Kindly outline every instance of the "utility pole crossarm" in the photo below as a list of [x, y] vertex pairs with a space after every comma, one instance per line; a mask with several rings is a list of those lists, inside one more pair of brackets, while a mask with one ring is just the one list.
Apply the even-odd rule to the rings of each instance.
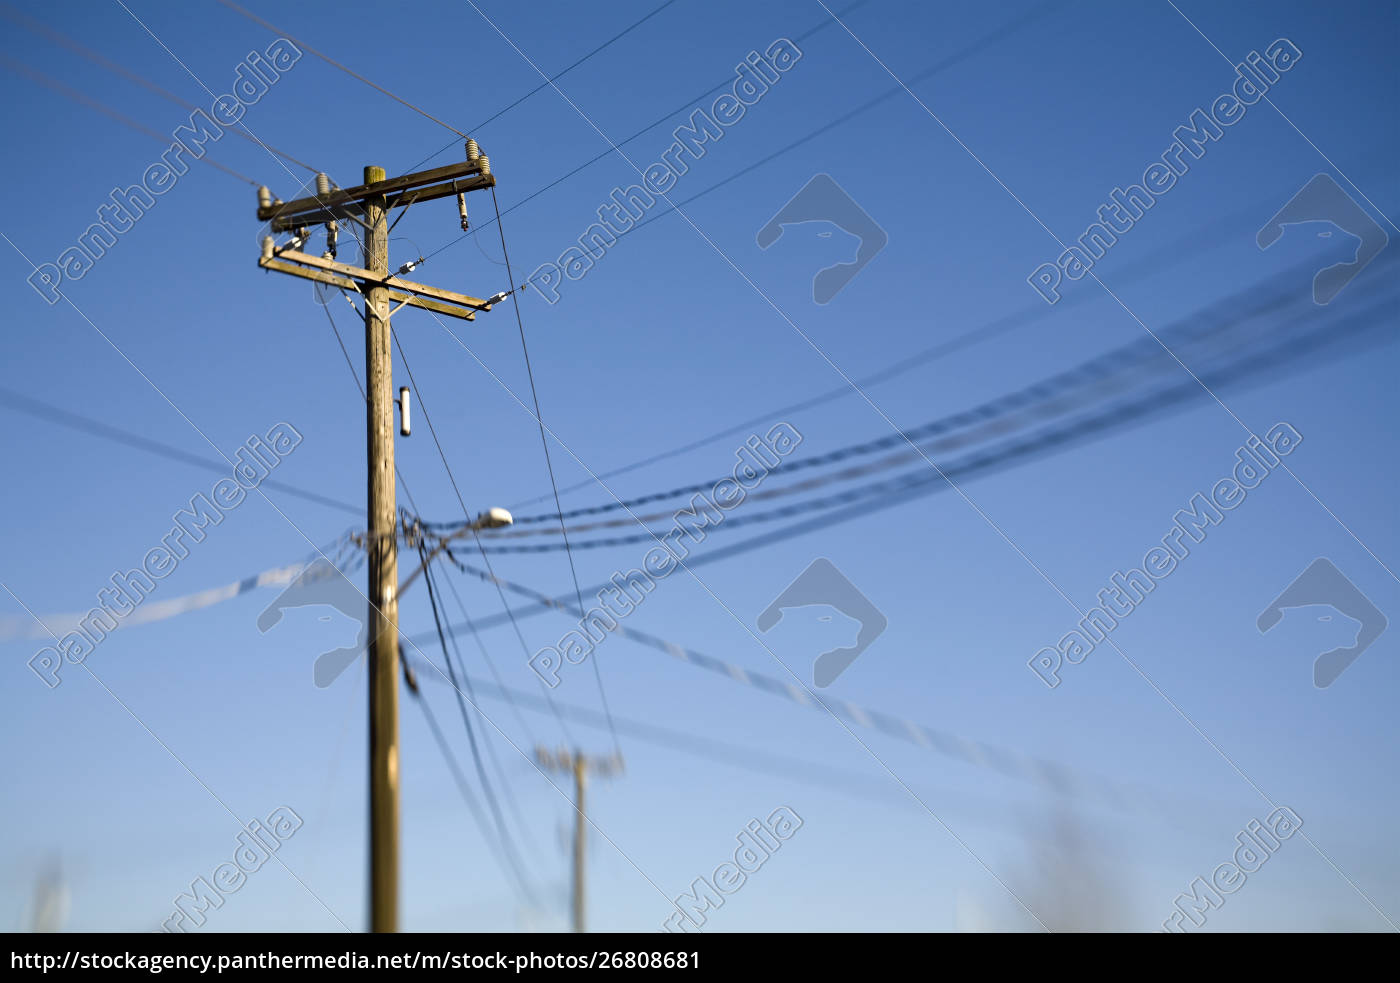
[[259, 262], [260, 267], [363, 293], [362, 286], [388, 287], [391, 300], [466, 320], [475, 320], [475, 311], [489, 311], [492, 305], [486, 300], [457, 292], [401, 279], [394, 275], [380, 273], [289, 249], [277, 253], [269, 240], [265, 240]]
[[343, 218], [360, 218], [365, 202], [377, 198], [388, 198], [387, 208], [393, 208], [495, 186], [495, 177], [491, 175], [487, 157], [472, 160], [376, 182], [284, 203], [274, 202], [259, 207], [257, 216], [260, 221], [270, 221], [273, 231], [281, 232]]

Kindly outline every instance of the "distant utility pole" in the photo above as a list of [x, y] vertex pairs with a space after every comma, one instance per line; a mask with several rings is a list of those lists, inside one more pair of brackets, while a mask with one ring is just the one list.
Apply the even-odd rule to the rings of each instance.
[[586, 756], [580, 752], [561, 749], [555, 753], [541, 746], [536, 749], [537, 759], [541, 767], [551, 770], [572, 773], [575, 786], [575, 832], [573, 846], [572, 931], [579, 934], [585, 932], [586, 914], [585, 881], [585, 838], [586, 816], [585, 791], [589, 772], [601, 776], [609, 776], [623, 770], [623, 758], [615, 753], [604, 758]]
[[[263, 239], [259, 266], [360, 294], [364, 305], [367, 405], [368, 513], [368, 596], [370, 600], [369, 689], [370, 899], [372, 932], [394, 932], [398, 929], [399, 807], [398, 715], [397, 532], [390, 316], [405, 304], [467, 321], [506, 297], [501, 293], [487, 300], [399, 279], [417, 265], [411, 261], [390, 274], [388, 253], [389, 213], [416, 203], [457, 195], [465, 227], [465, 193], [495, 186], [487, 156], [482, 156], [474, 140], [467, 140], [465, 162], [389, 179], [381, 167], [365, 166], [363, 185], [347, 189], [334, 189], [325, 174], [316, 175], [316, 196], [285, 202], [274, 200], [267, 187], [260, 188], [257, 215], [275, 233], [292, 232], [292, 240], [278, 247], [271, 235]], [[364, 228], [363, 268], [335, 261], [339, 223], [349, 220]], [[301, 251], [315, 225], [325, 225], [328, 246], [321, 257]]]

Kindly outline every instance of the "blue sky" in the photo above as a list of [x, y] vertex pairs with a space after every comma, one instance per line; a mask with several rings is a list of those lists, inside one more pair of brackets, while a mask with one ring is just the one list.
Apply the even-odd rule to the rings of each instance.
[[[1400, 914], [1400, 866], [1390, 837], [1400, 745], [1391, 710], [1400, 674], [1392, 630], [1327, 690], [1312, 686], [1312, 656], [1351, 639], [1352, 627], [1298, 608], [1266, 635], [1254, 619], [1315, 557], [1328, 556], [1381, 611], [1398, 613], [1394, 333], [1372, 345], [1195, 398], [1178, 411], [946, 491], [668, 578], [627, 624], [761, 673], [809, 677], [811, 659], [849, 626], [796, 612], [762, 635], [753, 620], [815, 557], [826, 556], [888, 617], [888, 629], [826, 693], [1145, 790], [1128, 808], [1059, 802], [1039, 787], [854, 727], [613, 637], [598, 663], [613, 714], [749, 751], [731, 763], [622, 735], [626, 773], [592, 787], [591, 927], [658, 930], [675, 896], [730, 857], [745, 823], [789, 806], [805, 824], [705, 925], [716, 931], [1030, 929], [1077, 911], [1065, 882], [1114, 928], [1155, 930], [1191, 881], [1230, 859], [1239, 830], [1286, 804], [1305, 825], [1206, 922], [1205, 930], [1391, 930]], [[1254, 235], [1317, 172], [1329, 173], [1391, 237], [1397, 236], [1395, 4], [857, 4], [837, 24], [819, 3], [677, 3], [486, 125], [481, 124], [556, 73], [655, 9], [652, 3], [518, 5], [428, 0], [407, 19], [348, 4], [249, 9], [481, 142], [505, 209], [677, 107], [688, 107], [622, 149], [643, 168], [749, 52], [799, 35], [802, 58], [678, 180], [671, 201], [688, 199], [937, 65], [946, 67], [623, 239], [552, 306], [531, 290], [519, 297], [557, 478], [565, 486], [804, 399], [1020, 310], [1036, 318], [867, 391], [792, 415], [807, 455], [875, 439], [996, 397], [1153, 333], [1292, 268], [1338, 261], [1352, 247], [1297, 225], [1266, 251]], [[143, 932], [160, 925], [178, 893], [234, 854], [238, 823], [289, 805], [306, 823], [206, 924], [204, 931], [359, 930], [365, 925], [364, 675], [313, 687], [314, 654], [352, 642], [355, 630], [302, 609], [264, 635], [255, 624], [272, 588], [174, 619], [120, 629], [51, 691], [24, 665], [39, 642], [6, 640], [5, 781], [15, 794], [0, 828], [1, 913], [19, 928], [45, 857], [60, 856], [72, 899], [68, 928]], [[19, 61], [167, 136], [189, 113], [6, 20], [3, 118], [10, 141], [8, 389], [206, 458], [285, 421], [304, 435], [274, 477], [351, 505], [363, 502], [363, 405], [310, 284], [258, 271], [254, 187], [197, 164], [53, 307], [24, 281], [78, 238], [114, 186], [135, 184], [163, 146], [8, 67]], [[481, 700], [505, 782], [521, 816], [516, 831], [537, 902], [522, 900], [462, 800], [417, 706], [402, 705], [404, 928], [422, 930], [564, 929], [570, 805], [519, 753], [569, 740], [606, 753], [608, 732]], [[84, 611], [114, 570], [133, 568], [170, 528], [170, 516], [219, 476], [5, 408], [7, 544], [0, 579], [36, 613]], [[510, 303], [465, 324], [404, 310], [394, 323], [469, 509], [523, 502], [550, 490]], [[459, 137], [306, 53], [243, 117], [249, 131], [352, 186], [368, 163], [396, 172], [460, 159]], [[198, 106], [232, 84], [237, 64], [275, 36], [215, 2], [26, 5], [25, 12]], [[1162, 539], [1178, 509], [1231, 471], [1238, 446], [1284, 420], [1305, 440], [1112, 635], [1051, 691], [1026, 661], [1073, 626], [1098, 590]], [[1170, 145], [1173, 131], [1235, 83], [1233, 63], [1286, 37], [1304, 56], [1152, 208], [1054, 308], [1025, 282]], [[165, 600], [300, 560], [364, 520], [268, 488], [231, 512], [158, 588]], [[511, 212], [503, 222], [517, 281], [559, 256], [638, 173], [615, 152]], [[756, 232], [818, 172], [830, 175], [888, 234], [888, 245], [827, 305], [813, 303], [812, 274], [854, 252], [840, 231], [803, 224], [762, 250]], [[729, 473], [741, 435], [571, 493], [565, 507], [605, 503]], [[416, 278], [481, 297], [510, 288], [495, 228], [433, 254]], [[421, 415], [397, 460], [424, 518], [459, 520], [461, 508]], [[458, 217], [447, 199], [414, 207], [393, 234], [395, 266], [458, 239]], [[310, 175], [229, 134], [208, 155], [289, 199]], [[573, 587], [563, 554], [497, 557], [499, 575], [554, 595]], [[482, 636], [507, 684], [538, 692], [508, 624]], [[583, 586], [640, 563], [645, 545], [577, 552]], [[555, 694], [565, 704], [600, 707], [592, 669], [574, 668]], [[1303, 272], [1286, 312], [1339, 322], [1355, 299], [1316, 309]], [[424, 684], [437, 718], [471, 767], [448, 688]], [[558, 638], [569, 620], [552, 613], [520, 621], [529, 652]], [[474, 617], [501, 612], [493, 588], [457, 580]], [[420, 586], [400, 609], [409, 635], [433, 628]], [[354, 313], [337, 297], [332, 308], [357, 363], [362, 359]], [[812, 764], [783, 777], [756, 769], [772, 753]], [[491, 678], [470, 638], [462, 639], [472, 677]], [[754, 533], [720, 528], [697, 555]], [[1093, 844], [1076, 851], [1055, 831], [1062, 820]], [[1381, 261], [1347, 289], [1380, 291]], [[486, 225], [490, 196], [472, 195], [473, 224]], [[0, 614], [26, 616], [7, 593]]]

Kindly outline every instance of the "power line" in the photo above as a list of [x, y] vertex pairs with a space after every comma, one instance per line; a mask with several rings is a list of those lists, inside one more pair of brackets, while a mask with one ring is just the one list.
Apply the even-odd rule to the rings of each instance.
[[[1003, 444], [963, 462], [950, 462], [935, 472], [921, 466], [897, 478], [862, 486], [827, 497], [801, 502], [764, 512], [736, 516], [708, 531], [730, 530], [862, 502], [881, 503], [917, 489], [942, 488], [945, 479], [979, 476], [1035, 452], [1123, 426], [1127, 422], [1194, 401], [1192, 385], [1181, 384], [1138, 399], [1115, 404], [1097, 414], [1058, 428], [1046, 428], [1027, 440]], [[1199, 369], [1196, 374], [1218, 386], [1259, 375], [1263, 370], [1297, 363], [1300, 355], [1314, 353], [1337, 342], [1338, 325], [1328, 325], [1302, 338], [1293, 337], [1253, 358], [1230, 364], [1222, 369]], [[649, 530], [633, 534], [573, 543], [573, 549], [593, 549], [655, 541], [657, 536]], [[559, 543], [525, 546], [490, 546], [487, 551], [493, 555], [554, 552], [563, 548]], [[1393, 311], [1392, 301], [1383, 301], [1364, 311], [1364, 318], [1376, 318]]]
[[325, 310], [331, 328], [353, 378], [363, 400], [367, 400], [367, 395], [346, 345], [330, 310], [329, 304], [320, 304]]
[[[830, 129], [903, 92], [901, 88], [895, 87], [830, 122], [678, 204], [683, 206], [722, 187], [778, 157], [821, 136], [829, 135]], [[909, 84], [914, 84], [954, 65], [1064, 5], [1067, 0], [1052, 0], [1021, 19], [983, 37], [965, 49], [940, 61], [911, 79]], [[732, 77], [663, 116], [630, 136], [614, 144], [619, 149], [707, 97], [733, 84]], [[505, 209], [501, 214], [508, 214], [595, 163], [615, 154], [617, 150], [611, 147]], [[475, 227], [428, 254], [431, 258], [481, 230]], [[829, 19], [798, 37], [799, 41], [836, 22]], [[628, 235], [669, 211], [652, 217], [628, 229], [623, 235]], [[863, 4], [857, 2], [841, 12], [841, 16]]]
[[[984, 476], [1130, 426], [1157, 412], [1164, 412], [1174, 405], [1188, 405], [1200, 388], [1184, 383], [1175, 388], [1171, 405], [1157, 398], [1130, 408], [1120, 407], [1009, 447], [1005, 447], [944, 469], [948, 477], [964, 479]], [[1283, 341], [1267, 359], [1256, 359], [1251, 373], [1246, 366], [1237, 366], [1231, 375], [1222, 374], [1214, 380], [1219, 384], [1245, 379], [1257, 386], [1274, 380], [1262, 371], [1273, 366], [1289, 366], [1296, 370], [1313, 367], [1316, 361], [1303, 365], [1301, 356], [1335, 358], [1347, 353], [1345, 344], [1366, 345], [1386, 342], [1382, 328], [1393, 321], [1394, 301], [1382, 301], [1336, 325], [1324, 326], [1307, 338], [1305, 348], [1296, 340]], [[891, 493], [884, 493], [850, 508], [834, 509], [815, 517], [699, 555], [687, 557], [687, 566], [692, 568], [722, 561], [785, 540], [872, 515], [946, 487], [934, 475], [922, 481], [912, 481]], [[562, 596], [521, 608], [519, 618], [534, 617], [567, 600]], [[497, 625], [492, 618], [478, 621], [478, 629], [485, 630]], [[590, 586], [590, 595], [609, 588], [610, 582]], [[655, 541], [649, 533], [644, 541]]]
[[[79, 55], [89, 61], [140, 86], [192, 113], [201, 108], [185, 100], [181, 97], [44, 24], [6, 5], [0, 5], [0, 15], [53, 42]], [[319, 170], [285, 152], [263, 143], [244, 130], [234, 128], [232, 132], [274, 154], [315, 173]]]
[[[175, 447], [117, 428], [97, 420], [70, 412], [47, 403], [31, 395], [18, 393], [0, 386], [0, 402], [13, 410], [47, 422], [133, 447], [148, 453], [221, 474], [229, 474], [228, 464], [200, 457]], [[296, 487], [268, 477], [261, 482], [262, 486], [275, 489], [315, 503], [350, 513], [358, 517], [363, 517], [363, 508]]]
[[[958, 448], [974, 441], [979, 433], [1001, 436], [1037, 417], [1033, 412], [1039, 406], [1041, 419], [1066, 413], [1074, 407], [1142, 383], [1134, 374], [1170, 372], [1178, 364], [1158, 343], [1144, 339], [1126, 344], [1052, 376], [980, 404], [895, 433], [782, 464], [776, 475], [781, 479], [808, 470], [918, 442], [943, 438], [918, 450], [906, 450], [869, 465], [832, 472], [789, 487], [753, 492], [744, 501], [763, 500], [796, 494], [837, 481], [846, 481], [916, 459], [920, 454]], [[1258, 323], [1277, 311], [1297, 303], [1289, 287], [1309, 274], [1311, 264], [1302, 264], [1161, 331], [1181, 357], [1198, 361], [1237, 349], [1259, 335], [1276, 336], [1278, 328], [1271, 323]], [[566, 519], [610, 513], [709, 490], [728, 475], [661, 491], [559, 513], [515, 517], [515, 526], [540, 525]], [[571, 526], [575, 532], [665, 518], [665, 513]], [[498, 540], [553, 533], [552, 529], [514, 529], [491, 536]], [[456, 529], [457, 523], [425, 523], [426, 528], [437, 530]], [[1021, 418], [1019, 424], [1005, 422], [1008, 417]], [[1305, 307], [1304, 320], [1314, 310]]]
[[[450, 591], [464, 620], [465, 625], [469, 629], [482, 657], [497, 685], [504, 689], [504, 681], [496, 664], [477, 629], [474, 621], [469, 614], [453, 579], [449, 576], [445, 578]], [[530, 744], [535, 745], [539, 744], [517, 705], [507, 697], [515, 717]], [[444, 546], [444, 552], [454, 564], [456, 560], [450, 547]], [[453, 629], [449, 626], [449, 634]]]
[[[391, 335], [414, 391], [418, 393], [418, 404], [445, 470], [464, 515], [470, 519], [471, 514], [466, 504], [448, 458], [437, 434], [422, 391], [418, 386], [405, 351], [396, 332], [391, 329]], [[504, 592], [497, 586], [498, 597], [507, 617], [514, 626], [516, 636], [527, 659], [531, 656], [529, 646], [514, 618], [514, 612]], [[484, 564], [490, 569], [490, 559], [482, 545], [477, 531], [472, 529], [471, 534]], [[566, 723], [561, 716], [558, 720], [561, 731], [569, 742], [573, 742]], [[546, 697], [552, 699], [546, 688]], [[415, 514], [418, 508], [414, 505]]]
[[[767, 775], [835, 791], [866, 801], [873, 795], [909, 805], [909, 797], [892, 789], [888, 781], [854, 771], [767, 750], [763, 746], [754, 744], [738, 745], [721, 741], [693, 731], [683, 731], [619, 715], [615, 720], [618, 731], [643, 742], [757, 774]], [[488, 698], [508, 701], [516, 700], [540, 713], [547, 712], [543, 701], [526, 692], [477, 680], [476, 691]], [[559, 705], [566, 717], [587, 726], [606, 731], [608, 724], [603, 714], [590, 708], [564, 702]], [[1127, 802], [1118, 802], [1119, 807], [1125, 807]]]
[[[86, 95], [40, 72], [4, 55], [0, 55], [0, 63], [14, 72], [28, 78], [77, 103], [109, 117], [113, 120], [161, 143], [169, 145], [173, 138], [169, 135], [163, 135]], [[258, 188], [258, 182], [212, 159], [206, 153], [195, 158], [243, 182]]]
[[219, 0], [220, 3], [270, 31], [289, 40], [334, 67], [387, 96], [408, 108], [465, 139], [468, 135], [353, 70], [316, 48], [278, 28], [230, 0]]
[[[526, 818], [517, 801], [510, 783], [488, 732], [484, 731], [483, 744], [502, 788], [505, 800], [513, 814], [516, 829], [523, 831], [528, 830]], [[466, 670], [466, 661], [461, 651], [456, 632], [451, 626], [446, 624], [446, 615], [444, 611], [440, 623], [446, 625], [445, 629], [452, 646], [459, 672], [466, 686], [466, 694], [479, 714], [473, 684]], [[431, 573], [434, 598], [441, 597], [440, 587], [436, 571], [424, 569], [425, 582]], [[494, 669], [494, 664], [479, 636], [473, 633], [485, 661]], [[472, 621], [458, 599], [458, 604], [468, 622]], [[527, 726], [525, 730], [527, 739], [533, 741]], [[451, 585], [454, 597], [457, 593], [455, 585]], [[452, 584], [451, 578], [447, 577], [448, 583]], [[461, 701], [459, 692], [459, 707]], [[520, 722], [524, 725], [523, 717]]]
[[[495, 822], [499, 841], [510, 866], [528, 894], [532, 903], [537, 902], [523, 873], [523, 867], [483, 763], [479, 746], [463, 694], [458, 684], [457, 673], [444, 633], [443, 622], [438, 608], [432, 571], [428, 563], [428, 556], [420, 541], [419, 555], [424, 567], [424, 578], [435, 626], [449, 677], [467, 734], [469, 746], [480, 783]], [[474, 706], [476, 697], [472, 693], [471, 698]]]
[[[685, 647], [667, 639], [620, 622], [608, 630], [682, 662], [710, 671], [728, 680], [773, 695], [800, 706], [826, 710], [843, 719], [966, 763], [1034, 784], [1057, 793], [1091, 797], [1116, 804], [1143, 798], [1118, 783], [1078, 771], [1016, 749], [1001, 747], [930, 727], [831, 696], [814, 700], [812, 692], [805, 687]], [[536, 590], [508, 581], [501, 581], [506, 588], [576, 619], [585, 614]], [[461, 571], [484, 580], [489, 576], [486, 572], [459, 563]]]
[[[556, 512], [562, 511], [547, 437], [527, 344], [518, 295], [513, 293], [511, 297], [519, 331], [519, 335], [537, 423], [551, 485], [553, 489]], [[580, 609], [584, 607], [576, 566], [569, 542], [567, 529], [561, 517], [560, 531]], [[498, 201], [493, 186], [491, 190], [497, 225], [509, 282], [514, 283]], [[591, 660], [604, 712], [610, 717], [610, 710], [598, 660], [596, 656]], [[620, 753], [620, 746], [615, 731], [613, 737], [614, 751]]]
[[[504, 687], [504, 682], [499, 671], [464, 604], [452, 576], [446, 575], [445, 579], [460, 612], [471, 633], [483, 661], [487, 666], [498, 685]], [[508, 804], [514, 814], [517, 826], [533, 844], [533, 840], [528, 834], [529, 827], [521, 810], [492, 742], [487, 740], [487, 748], [498, 777], [502, 784]], [[476, 700], [470, 677], [466, 670], [466, 661], [462, 655], [454, 628], [449, 624], [446, 629], [453, 646], [470, 697], [475, 708]], [[507, 695], [507, 701], [529, 744], [538, 745], [532, 729], [513, 700]], [[451, 550], [445, 549], [449, 556]]]
[[[442, 731], [425, 696], [416, 689], [411, 689], [417, 704], [422, 710], [431, 732], [447, 764], [459, 791], [476, 820], [478, 828], [484, 832], [491, 827], [482, 814], [480, 804], [475, 797], [452, 748]], [[501, 868], [508, 873], [515, 873], [512, 884], [520, 894], [521, 900], [535, 905], [534, 895], [525, 881], [505, 863]], [[492, 855], [501, 863], [500, 857], [504, 854], [504, 850], [491, 850]]]
[[[817, 408], [891, 381], [915, 369], [1021, 327], [1035, 323], [1067, 309], [1095, 302], [1097, 295], [1083, 291], [1066, 296], [1053, 308], [1043, 303], [1036, 303], [968, 330], [947, 340], [902, 357], [856, 381], [855, 388], [845, 384], [710, 433], [706, 435], [619, 466], [560, 489], [563, 495], [593, 486], [596, 482], [629, 473], [734, 436], [794, 413]], [[1116, 280], [1123, 284], [1136, 282], [1143, 277], [1160, 274], [1169, 265], [1181, 262], [1184, 257], [1222, 246], [1229, 241], [1222, 231], [1237, 228], [1242, 221], [1252, 221], [1273, 206], [1277, 195], [1223, 217], [1149, 252], [1136, 262], [1124, 265]], [[546, 493], [511, 505], [515, 509], [549, 500], [550, 494]]]
[[[352, 377], [363, 400], [367, 402], [368, 397], [333, 316], [329, 304], [320, 304], [325, 309], [332, 331], [343, 354]], [[396, 478], [399, 486], [403, 488], [405, 496], [416, 513], [418, 507], [405, 480], [396, 460], [394, 465]], [[356, 512], [360, 515], [364, 514], [364, 508], [357, 508]]]
[[[671, 5], [676, 0], [666, 0], [661, 5], [653, 10], [586, 54], [580, 57], [556, 74], [532, 89], [476, 126], [475, 130], [479, 131], [576, 68], [630, 33]], [[454, 146], [457, 141], [452, 141], [415, 164], [408, 170], [415, 171], [423, 164]]]

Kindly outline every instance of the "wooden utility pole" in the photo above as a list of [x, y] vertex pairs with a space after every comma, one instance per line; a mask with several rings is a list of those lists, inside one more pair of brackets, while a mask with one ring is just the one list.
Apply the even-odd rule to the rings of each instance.
[[[390, 316], [405, 304], [470, 321], [507, 295], [499, 294], [487, 300], [399, 279], [414, 266], [410, 262], [391, 274], [388, 254], [389, 212], [417, 203], [456, 194], [464, 214], [466, 192], [495, 186], [488, 160], [469, 139], [466, 162], [390, 179], [381, 167], [365, 166], [362, 186], [333, 190], [325, 174], [317, 175], [317, 195], [288, 202], [274, 201], [267, 188], [259, 188], [258, 218], [269, 223], [272, 232], [293, 232], [292, 241], [279, 248], [271, 235], [264, 239], [259, 266], [360, 294], [364, 304], [366, 353], [369, 652], [370, 907], [372, 932], [394, 932], [398, 929], [400, 812], [399, 799], [398, 696], [399, 657], [397, 607], [398, 594], [395, 435]], [[338, 223], [349, 220], [364, 227], [363, 268], [336, 262], [334, 244]], [[326, 225], [328, 246], [320, 258], [301, 251], [314, 225]]]
[[536, 752], [538, 763], [545, 769], [572, 773], [575, 787], [575, 827], [573, 841], [573, 870], [571, 915], [573, 932], [582, 933], [586, 931], [585, 853], [586, 847], [586, 785], [589, 772], [602, 776], [608, 776], [623, 770], [623, 760], [618, 753], [605, 758], [589, 757], [578, 751], [561, 750], [552, 752], [543, 747], [537, 747]]
[[[372, 932], [395, 932], [398, 924], [399, 840], [398, 685], [396, 489], [391, 334], [388, 288], [381, 283], [364, 287], [365, 317], [369, 547], [370, 628], [368, 662], [369, 687], [370, 887]], [[363, 200], [365, 230], [363, 263], [366, 269], [383, 277], [388, 274], [388, 239], [387, 200], [380, 194]], [[364, 184], [369, 186], [386, 180], [382, 167], [365, 167]]]

